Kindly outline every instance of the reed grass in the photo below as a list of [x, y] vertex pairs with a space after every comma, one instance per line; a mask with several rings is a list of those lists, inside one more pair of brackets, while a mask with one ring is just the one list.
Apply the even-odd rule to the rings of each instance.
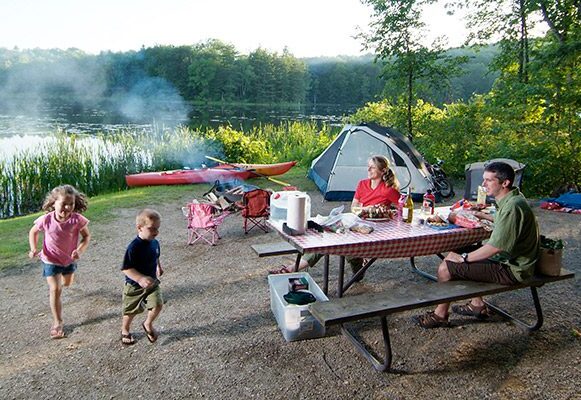
[[298, 161], [298, 164], [304, 167], [310, 166], [311, 161], [321, 153], [332, 141], [339, 131], [333, 132], [331, 128], [325, 124], [320, 127], [314, 122], [295, 122], [282, 123], [278, 125], [268, 124], [258, 126], [253, 128], [248, 134], [251, 137], [261, 140], [269, 145], [272, 158], [269, 162], [278, 162], [292, 160]]
[[7, 160], [0, 160], [0, 219], [25, 215], [39, 210], [47, 192], [59, 185], [67, 183], [73, 185], [89, 196], [127, 189], [124, 175], [141, 172], [200, 167], [206, 161], [205, 154], [224, 159], [230, 162], [265, 163], [295, 160], [303, 167], [308, 166], [312, 160], [326, 148], [335, 135], [327, 125], [320, 127], [314, 122], [289, 122], [278, 125], [268, 124], [256, 126], [249, 132], [237, 131], [226, 125], [217, 129], [194, 130], [186, 127], [179, 127], [172, 130], [162, 129], [151, 132], [125, 130], [113, 135], [69, 135], [59, 131], [46, 143], [17, 153]]

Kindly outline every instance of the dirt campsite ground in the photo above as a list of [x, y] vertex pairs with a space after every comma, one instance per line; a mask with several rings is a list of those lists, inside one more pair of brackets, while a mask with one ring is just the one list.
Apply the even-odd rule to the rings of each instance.
[[[183, 204], [151, 204], [164, 215], [160, 239], [166, 272], [161, 281], [167, 303], [156, 325], [161, 334], [157, 344], [149, 343], [140, 326], [142, 318], [135, 319], [133, 331], [138, 343], [127, 348], [120, 343], [120, 313], [122, 277], [119, 267], [126, 246], [134, 235], [134, 209], [115, 209], [116, 219], [106, 224], [91, 221], [93, 241], [80, 263], [75, 284], [64, 292], [65, 339], [49, 340], [50, 315], [46, 285], [37, 262], [0, 273], [0, 399], [80, 399], [91, 398], [126, 399], [144, 398], [272, 399], [579, 399], [581, 376], [581, 306], [580, 299], [581, 251], [581, 216], [534, 209], [543, 233], [566, 241], [564, 264], [578, 275], [576, 279], [541, 287], [539, 292], [546, 319], [542, 330], [529, 335], [520, 328], [497, 317], [485, 323], [454, 316], [452, 328], [427, 331], [416, 326], [410, 319], [419, 311], [399, 313], [389, 318], [394, 353], [393, 373], [376, 373], [335, 327], [324, 338], [286, 343], [271, 313], [266, 269], [288, 261], [285, 257], [257, 258], [249, 245], [280, 240], [275, 233], [243, 233], [241, 216], [230, 216], [221, 228], [222, 239], [215, 248], [202, 244], [186, 246], [185, 222], [180, 209]], [[363, 281], [350, 290], [347, 295], [429, 283], [411, 272], [406, 260], [382, 260], [372, 267]], [[532, 317], [529, 290], [495, 296], [495, 301], [518, 314]], [[380, 330], [375, 321], [359, 325], [365, 338], [378, 346]], [[311, 192], [313, 212], [325, 214], [338, 203], [322, 202], [320, 194]], [[321, 283], [321, 266], [310, 269], [314, 279]], [[425, 266], [436, 266], [436, 257], [421, 260]], [[336, 282], [336, 266], [331, 268], [331, 283]]]

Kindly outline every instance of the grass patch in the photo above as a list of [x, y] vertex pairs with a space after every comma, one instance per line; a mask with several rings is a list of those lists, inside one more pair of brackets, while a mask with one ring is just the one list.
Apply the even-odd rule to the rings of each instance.
[[112, 135], [99, 135], [95, 137], [84, 135], [70, 135], [60, 132], [41, 145], [15, 154], [8, 160], [0, 160], [0, 219], [26, 215], [37, 210], [46, 193], [54, 187], [67, 182], [91, 197], [126, 189], [125, 175], [138, 172], [157, 171], [187, 168], [198, 168], [207, 161], [204, 155], [209, 155], [232, 162], [253, 163], [270, 163], [295, 160], [304, 168], [331, 143], [336, 132], [325, 124], [321, 127], [311, 122], [293, 122], [276, 125], [268, 124], [253, 128], [247, 132], [235, 130], [229, 126], [222, 126], [216, 129], [208, 128], [198, 131], [183, 127], [152, 133], [125, 131]]
[[[185, 196], [201, 199], [202, 195], [212, 186], [208, 184], [191, 185], [157, 186], [135, 188], [118, 192], [95, 196], [89, 199], [89, 208], [84, 214], [91, 222], [89, 226], [99, 226], [105, 224], [114, 218], [113, 209], [135, 209], [136, 211], [149, 205], [172, 202], [181, 202]], [[28, 240], [28, 233], [35, 219], [42, 215], [42, 211], [24, 216], [0, 220], [0, 255], [0, 270], [13, 268], [32, 262], [26, 257], [29, 249]], [[306, 177], [307, 168], [295, 167], [284, 175], [275, 177], [274, 178], [298, 187], [301, 191], [311, 191], [316, 189], [315, 184]], [[282, 190], [282, 186], [264, 178], [258, 178], [247, 181], [247, 183], [276, 191]]]

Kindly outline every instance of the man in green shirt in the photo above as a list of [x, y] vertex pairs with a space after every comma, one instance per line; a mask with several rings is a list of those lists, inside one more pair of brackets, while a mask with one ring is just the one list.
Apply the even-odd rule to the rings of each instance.
[[[510, 165], [500, 162], [494, 162], [486, 166], [483, 176], [483, 184], [488, 196], [494, 197], [497, 205], [496, 217], [480, 212], [475, 213], [477, 217], [494, 221], [495, 225], [492, 235], [487, 243], [473, 251], [460, 254], [451, 251], [438, 267], [438, 281], [467, 280], [498, 283], [508, 285], [515, 284], [532, 276], [539, 252], [539, 228], [533, 212], [525, 198], [516, 187], [512, 187], [516, 175]], [[449, 303], [443, 303], [438, 305], [434, 311], [415, 317], [422, 328], [448, 327]], [[491, 314], [482, 299], [478, 297], [463, 305], [452, 307], [452, 311], [458, 314], [473, 316], [479, 319], [486, 319]]]

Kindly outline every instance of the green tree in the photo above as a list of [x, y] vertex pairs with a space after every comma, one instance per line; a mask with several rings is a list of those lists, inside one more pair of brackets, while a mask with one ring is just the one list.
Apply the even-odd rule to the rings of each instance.
[[237, 60], [238, 54], [233, 45], [227, 44], [215, 39], [211, 39], [204, 43], [199, 44], [195, 46], [191, 63], [188, 69], [189, 87], [195, 99], [204, 100], [217, 100], [222, 101], [234, 99], [237, 89], [238, 78], [235, 65]]
[[285, 102], [300, 103], [304, 102], [307, 89], [308, 81], [307, 67], [305, 63], [297, 59], [285, 48], [282, 55], [278, 58], [276, 63], [277, 79], [277, 85], [278, 98]]
[[[461, 1], [462, 5], [470, 4], [469, 25], [473, 30], [471, 40], [482, 40], [496, 38], [500, 40], [500, 53], [492, 67], [501, 72], [486, 100], [485, 112], [493, 122], [486, 146], [495, 156], [499, 154], [510, 155], [514, 158], [535, 161], [529, 164], [536, 188], [546, 193], [560, 184], [571, 183], [580, 184], [581, 152], [580, 118], [581, 112], [581, 84], [578, 70], [581, 59], [581, 8], [578, 0], [547, 1], [543, 0], [498, 0], [494, 1]], [[544, 37], [531, 39], [527, 33], [538, 27], [545, 27], [548, 32]]]
[[258, 103], [272, 103], [276, 102], [276, 79], [275, 64], [276, 54], [271, 53], [264, 49], [259, 48], [249, 54], [248, 61], [253, 73], [253, 79], [249, 88], [249, 100]]
[[149, 75], [161, 77], [172, 83], [183, 97], [188, 97], [188, 90], [189, 86], [188, 71], [192, 62], [193, 54], [193, 50], [191, 46], [157, 46], [143, 50], [145, 60], [144, 65], [146, 71]]
[[437, 0], [396, 0], [392, 1], [378, 0], [360, 0], [365, 4], [371, 6], [373, 10], [369, 33], [362, 33], [358, 35], [364, 42], [366, 47], [376, 51], [376, 60], [380, 59], [384, 65], [383, 77], [389, 83], [388, 87], [393, 91], [389, 93], [394, 99], [403, 98], [406, 107], [407, 119], [406, 132], [411, 139], [414, 135], [412, 109], [421, 91], [420, 84], [425, 84], [432, 87], [441, 87], [449, 84], [450, 77], [460, 72], [458, 66], [467, 60], [462, 57], [450, 57], [446, 55], [442, 47], [443, 43], [440, 39], [434, 41], [429, 48], [423, 44], [425, 40], [425, 25], [421, 20], [422, 7], [433, 3]]

